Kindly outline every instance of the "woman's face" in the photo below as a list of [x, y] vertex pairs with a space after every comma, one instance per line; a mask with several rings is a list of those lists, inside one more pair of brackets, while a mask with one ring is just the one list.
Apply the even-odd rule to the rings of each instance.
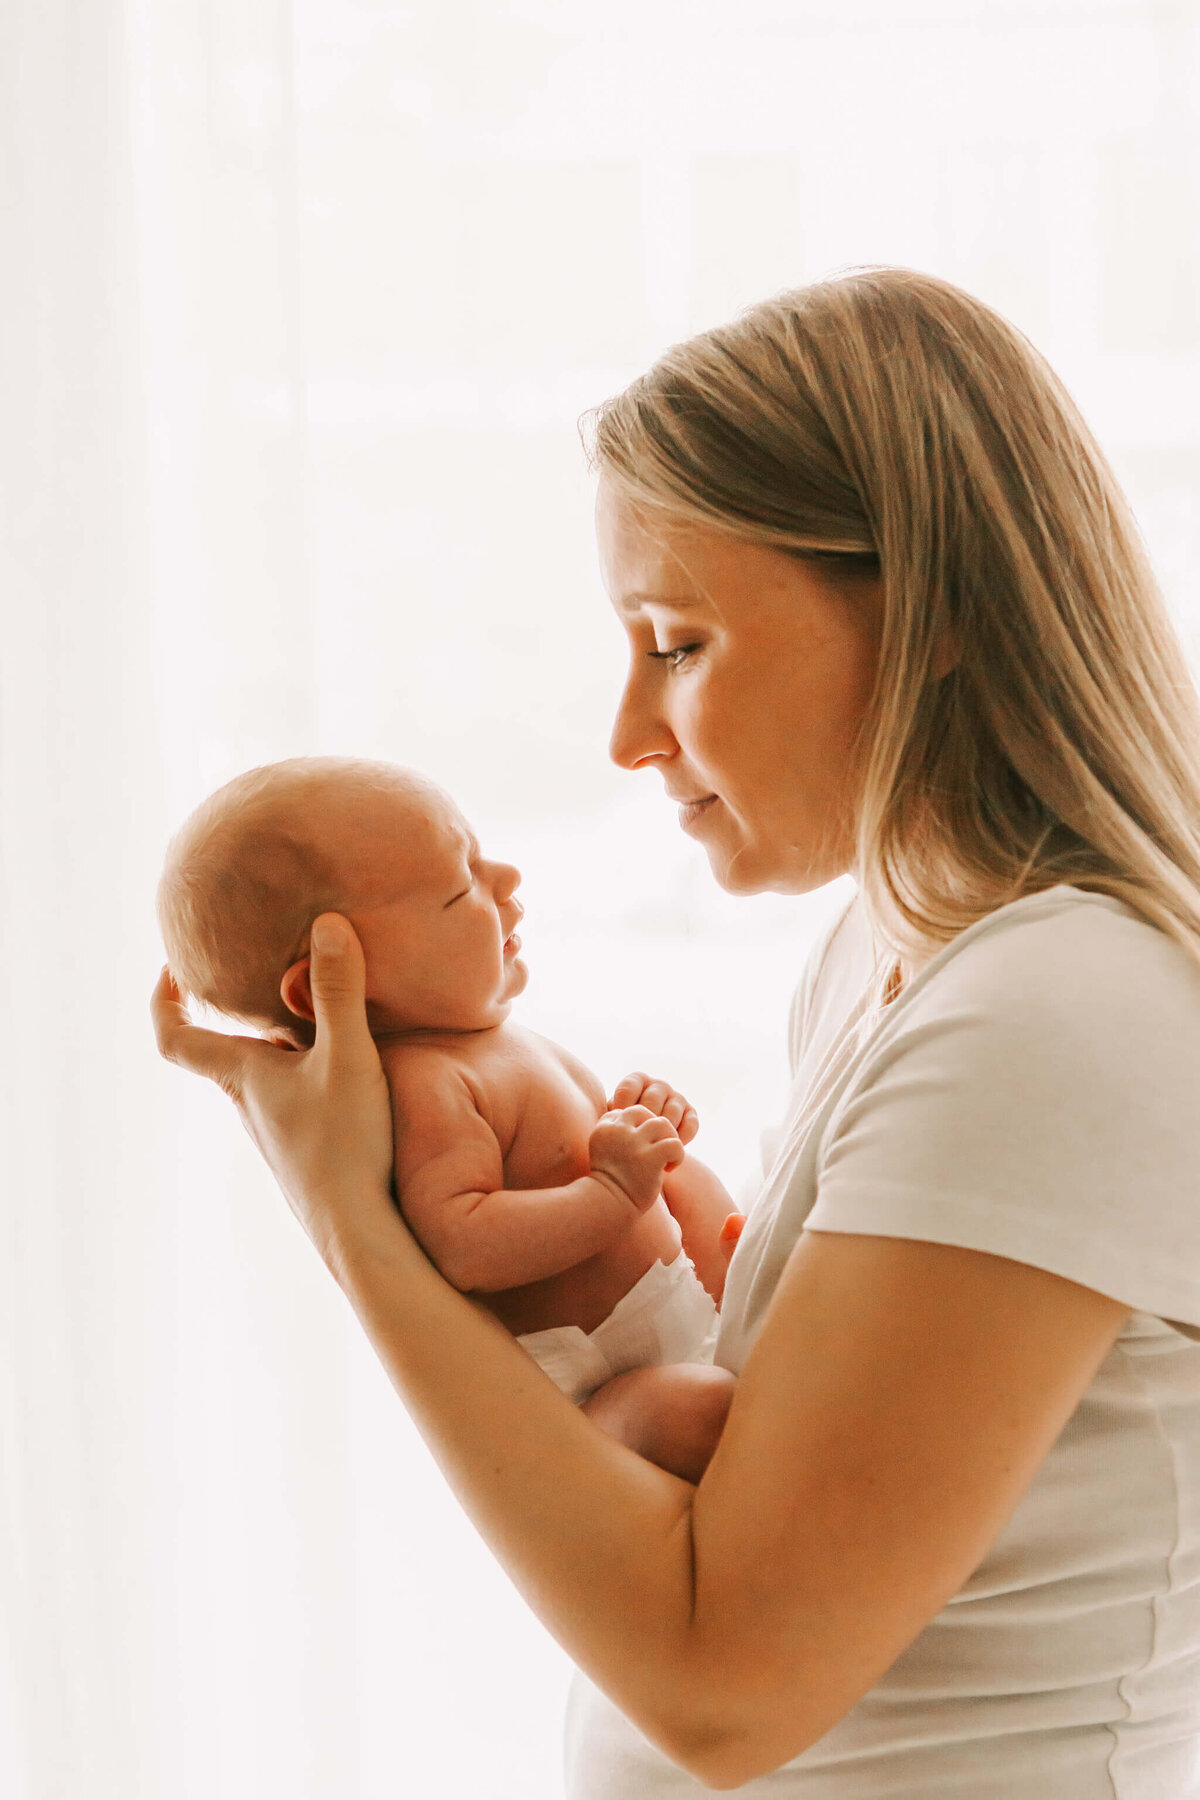
[[848, 871], [853, 853], [852, 742], [867, 708], [877, 667], [882, 587], [878, 576], [839, 573], [836, 586], [819, 565], [685, 521], [664, 523], [602, 479], [597, 501], [597, 532], [603, 580], [630, 642], [631, 662], [609, 749], [620, 767], [658, 769], [670, 798], [679, 802], [681, 827], [704, 844], [716, 880], [729, 892], [808, 892]]

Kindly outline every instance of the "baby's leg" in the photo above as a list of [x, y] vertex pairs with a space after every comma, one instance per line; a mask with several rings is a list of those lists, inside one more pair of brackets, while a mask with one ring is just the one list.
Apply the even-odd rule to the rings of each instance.
[[737, 1379], [730, 1371], [709, 1364], [679, 1363], [639, 1368], [613, 1378], [582, 1403], [581, 1410], [607, 1432], [654, 1464], [694, 1484], [699, 1482], [722, 1434]]

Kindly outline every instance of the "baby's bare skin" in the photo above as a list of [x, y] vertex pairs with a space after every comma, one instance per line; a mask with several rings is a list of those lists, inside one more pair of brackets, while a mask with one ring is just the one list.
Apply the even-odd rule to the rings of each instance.
[[[302, 760], [252, 774], [211, 799], [177, 841], [167, 895], [192, 882], [188, 904], [166, 902], [166, 920], [182, 939], [170, 953], [201, 972], [197, 996], [260, 1025], [275, 1041], [302, 1048], [311, 1041], [314, 1015], [303, 913], [315, 901], [292, 890], [306, 879], [320, 887], [320, 906], [345, 912], [364, 948], [367, 1020], [379, 1049], [393, 1102], [396, 1188], [406, 1222], [444, 1277], [474, 1296], [517, 1336], [566, 1325], [593, 1332], [657, 1262], [672, 1263], [683, 1246], [713, 1301], [719, 1304], [726, 1262], [720, 1235], [732, 1203], [716, 1177], [684, 1151], [699, 1127], [694, 1110], [668, 1084], [638, 1073], [624, 1077], [609, 1102], [597, 1077], [563, 1048], [511, 1022], [509, 1010], [529, 978], [521, 958], [519, 870], [486, 857], [450, 797], [412, 772], [330, 759]], [[718, 1378], [696, 1365], [679, 1365], [672, 1377], [618, 1388], [589, 1411], [612, 1434], [680, 1473], [710, 1452], [723, 1421]], [[219, 863], [229, 894], [275, 894], [263, 921], [246, 909], [198, 950], [182, 942], [193, 920], [197, 880], [216, 881]], [[270, 954], [281, 971], [259, 981], [253, 959], [264, 923], [295, 916]], [[253, 808], [237, 831], [238, 807]]]
[[597, 1165], [595, 1131], [609, 1109], [601, 1083], [581, 1062], [558, 1045], [507, 1020], [489, 1030], [377, 1041], [394, 1102], [397, 1189], [406, 1221], [447, 1278], [473, 1294], [516, 1334], [570, 1324], [593, 1331], [656, 1261], [671, 1262], [680, 1250], [681, 1230], [659, 1194], [666, 1163], [683, 1152], [666, 1120], [650, 1120], [658, 1129], [638, 1158], [634, 1125], [622, 1123], [645, 1109], [625, 1108], [612, 1122], [615, 1141]]
[[[666, 1184], [678, 1221], [660, 1195], [640, 1209], [631, 1195], [618, 1196], [624, 1169], [619, 1121], [649, 1110], [634, 1104], [617, 1114], [618, 1142], [609, 1160], [615, 1181], [590, 1194], [589, 1179], [597, 1167], [597, 1125], [609, 1110], [602, 1086], [586, 1066], [560, 1046], [507, 1020], [489, 1030], [411, 1039], [376, 1038], [393, 1100], [397, 1190], [407, 1223], [445, 1274], [469, 1292], [516, 1335], [570, 1323], [593, 1331], [655, 1261], [671, 1262], [683, 1241], [718, 1303], [731, 1244], [728, 1195], [712, 1172], [686, 1155], [663, 1176], [663, 1153], [648, 1159], [642, 1198]], [[721, 1436], [737, 1380], [726, 1370], [698, 1363], [636, 1369], [607, 1382], [581, 1406], [598, 1426], [639, 1454], [685, 1480], [699, 1482]], [[645, 1098], [659, 1105], [672, 1090], [638, 1073], [619, 1083], [614, 1100]], [[671, 1135], [657, 1139], [664, 1152], [681, 1149]]]
[[687, 1481], [698, 1485], [720, 1440], [736, 1386], [736, 1377], [722, 1366], [682, 1363], [641, 1367], [616, 1376], [582, 1403], [581, 1410], [605, 1431], [648, 1460]]

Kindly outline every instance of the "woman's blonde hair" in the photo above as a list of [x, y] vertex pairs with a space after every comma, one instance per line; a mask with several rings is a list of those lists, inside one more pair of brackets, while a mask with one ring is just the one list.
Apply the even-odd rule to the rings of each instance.
[[[946, 281], [899, 267], [863, 267], [776, 297], [668, 351], [641, 379], [587, 416], [591, 461], [643, 507], [797, 554], [823, 550], [822, 566], [876, 569], [883, 579], [879, 671], [860, 742], [855, 872], [877, 939], [903, 959], [918, 963], [995, 907], [1062, 882], [1118, 898], [1169, 934], [1200, 964], [1200, 702], [1129, 506], [1104, 455], [1057, 376], [1023, 334], [984, 304]], [[958, 660], [938, 673], [948, 644]]]

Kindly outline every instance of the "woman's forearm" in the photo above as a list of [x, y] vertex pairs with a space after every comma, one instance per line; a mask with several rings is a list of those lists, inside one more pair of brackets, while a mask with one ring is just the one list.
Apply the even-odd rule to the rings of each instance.
[[161, 975], [152, 1004], [161, 1054], [222, 1084], [268, 1163], [296, 1215], [346, 1294], [397, 1391], [464, 1508], [537, 1615], [573, 1658], [663, 1752], [700, 1774], [705, 1742], [701, 1726], [724, 1681], [720, 1655], [705, 1659], [723, 1678], [697, 1677], [692, 1520], [696, 1488], [642, 1460], [586, 1420], [481, 1303], [461, 1294], [441, 1276], [403, 1222], [391, 1197], [393, 1151], [390, 1091], [364, 1011], [365, 969], [359, 940], [340, 915], [322, 915], [313, 924], [311, 975], [317, 1042], [299, 1054], [255, 1038], [232, 1037], [195, 1027], [168, 970]]
[[597, 1428], [574, 1407], [486, 1309], [449, 1286], [406, 1232], [341, 1243], [328, 1260], [407, 1409], [460, 1503], [541, 1621], [573, 1659], [653, 1743], [687, 1767], [704, 1758], [707, 1680], [695, 1665], [692, 1518], [693, 1486], [651, 1465]]

